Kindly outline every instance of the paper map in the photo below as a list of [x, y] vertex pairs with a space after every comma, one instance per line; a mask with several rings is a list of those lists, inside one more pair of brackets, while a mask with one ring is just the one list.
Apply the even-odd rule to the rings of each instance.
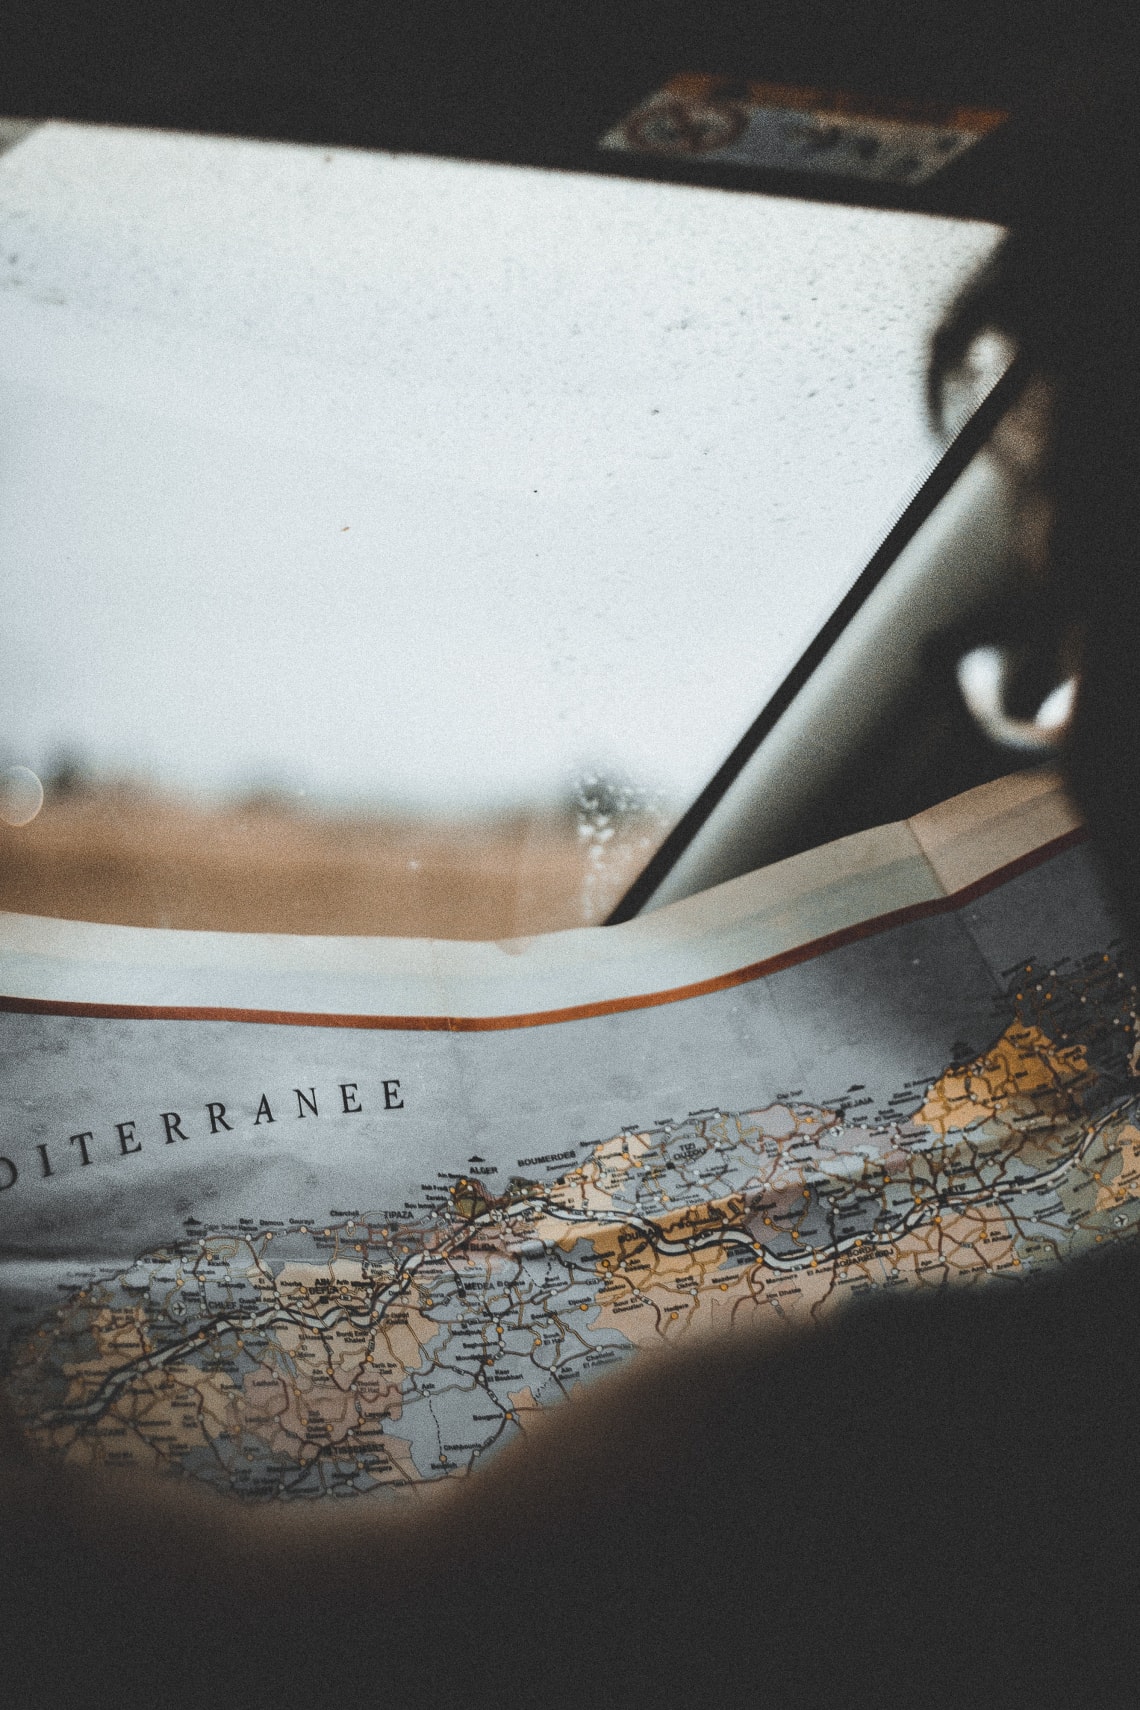
[[717, 1329], [828, 1314], [868, 1288], [1015, 1287], [1028, 1272], [1134, 1230], [1140, 1213], [1140, 1091], [1134, 983], [1079, 826], [1055, 779], [1027, 774], [975, 791], [915, 820], [842, 841], [626, 924], [497, 945], [241, 937], [4, 918], [1, 924], [0, 1289], [6, 1394], [31, 1443], [75, 1464], [137, 1465], [259, 1500], [404, 1493], [473, 1469], [544, 1407], [637, 1354]]

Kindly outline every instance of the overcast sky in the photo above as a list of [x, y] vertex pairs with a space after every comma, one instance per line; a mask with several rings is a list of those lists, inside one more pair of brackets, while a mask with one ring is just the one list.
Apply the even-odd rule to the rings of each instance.
[[208, 793], [268, 781], [343, 800], [472, 805], [558, 792], [577, 767], [600, 762], [683, 802], [723, 757], [889, 527], [939, 453], [920, 401], [926, 336], [950, 294], [994, 244], [993, 228], [925, 217], [498, 166], [51, 124], [0, 159], [0, 559], [6, 592], [0, 629], [0, 744], [7, 759], [41, 770], [65, 747], [97, 765]]

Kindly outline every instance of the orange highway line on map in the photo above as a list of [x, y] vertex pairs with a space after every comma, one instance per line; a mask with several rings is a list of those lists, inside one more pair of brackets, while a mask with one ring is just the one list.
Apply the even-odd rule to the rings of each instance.
[[725, 974], [661, 991], [535, 1012], [501, 1016], [397, 1016], [260, 1009], [99, 1003], [0, 996], [0, 1012], [133, 1020], [222, 1021], [269, 1025], [392, 1031], [482, 1032], [548, 1025], [670, 1004], [746, 984], [902, 925], [951, 912], [1087, 839], [1087, 830], [1079, 826], [951, 894], [906, 906], [854, 924]]

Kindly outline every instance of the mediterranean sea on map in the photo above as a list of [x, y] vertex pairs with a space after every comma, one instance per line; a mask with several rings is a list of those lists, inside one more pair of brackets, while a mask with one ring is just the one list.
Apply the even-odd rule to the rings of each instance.
[[33, 1444], [74, 1464], [138, 1465], [256, 1499], [415, 1494], [431, 1481], [468, 1472], [544, 1408], [638, 1353], [722, 1329], [825, 1316], [871, 1288], [1016, 1287], [1032, 1270], [1133, 1232], [1140, 1217], [1140, 1070], [1135, 985], [1087, 848], [1077, 844], [958, 907], [858, 935], [828, 952], [704, 996], [545, 1025], [458, 1032], [18, 1013], [4, 1016], [0, 1186], [0, 1281], [6, 1397]]

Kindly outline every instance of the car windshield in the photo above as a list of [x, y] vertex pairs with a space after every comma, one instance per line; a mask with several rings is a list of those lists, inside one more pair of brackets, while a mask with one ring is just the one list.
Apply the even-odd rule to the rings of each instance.
[[32, 129], [0, 161], [0, 554], [7, 592], [0, 636], [0, 768], [6, 769], [0, 907], [129, 923], [248, 930], [499, 937], [602, 920], [848, 589], [942, 451], [922, 406], [927, 338], [942, 309], [999, 236], [984, 223], [609, 176], [52, 122]]

